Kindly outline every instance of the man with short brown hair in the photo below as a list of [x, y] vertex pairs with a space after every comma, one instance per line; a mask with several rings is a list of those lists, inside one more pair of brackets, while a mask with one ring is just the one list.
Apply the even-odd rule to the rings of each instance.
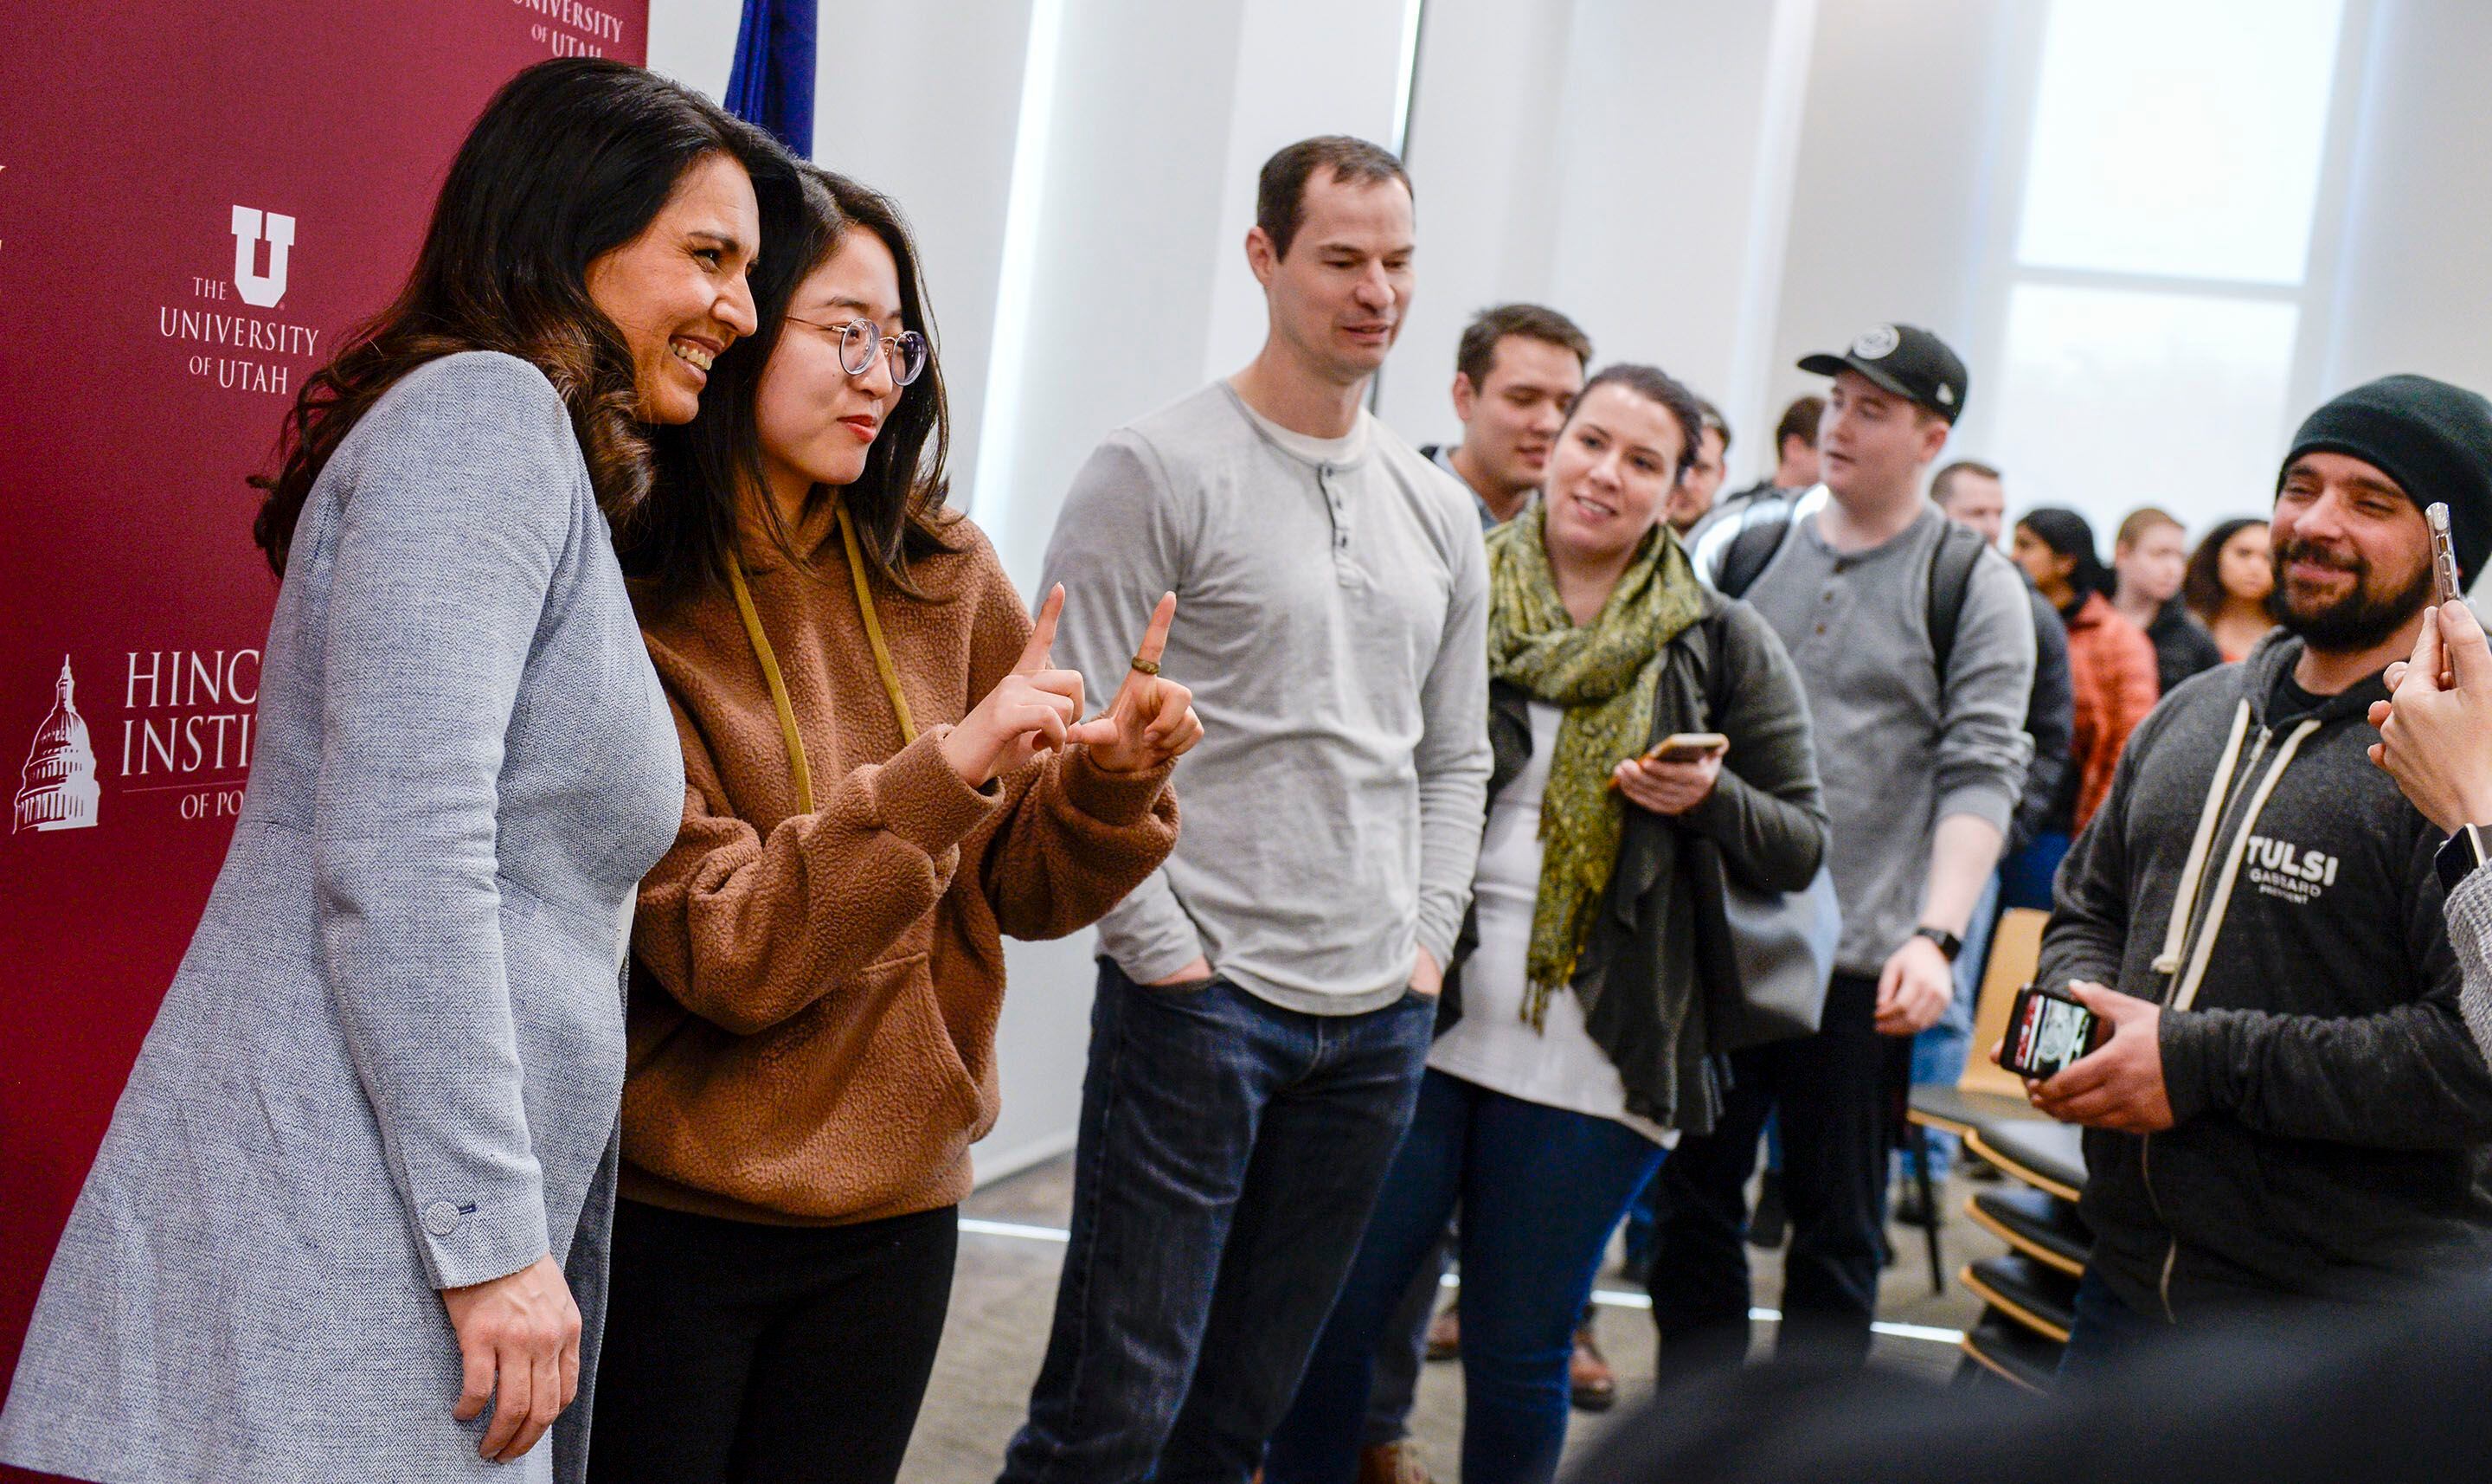
[[1472, 490], [1485, 530], [1511, 519], [1529, 503], [1545, 473], [1548, 457], [1575, 396], [1582, 388], [1592, 353], [1591, 341], [1573, 321], [1555, 310], [1532, 304], [1505, 304], [1480, 312], [1466, 328], [1460, 340], [1451, 394], [1455, 414], [1464, 428], [1462, 442], [1449, 448], [1431, 444], [1419, 450]]
[[1727, 456], [1731, 443], [1731, 432], [1725, 417], [1713, 403], [1699, 397], [1700, 437], [1690, 462], [1681, 472], [1665, 504], [1664, 519], [1673, 530], [1684, 539], [1711, 512], [1727, 472]]
[[1172, 590], [1180, 602], [1163, 662], [1192, 687], [1205, 734], [1180, 769], [1185, 831], [1166, 864], [1103, 918], [1069, 1244], [1046, 1359], [1002, 1475], [1016, 1484], [1247, 1478], [1261, 1462], [1349, 1267], [1418, 1092], [1444, 965], [1466, 913], [1486, 810], [1487, 573], [1474, 508], [1456, 483], [1365, 409], [1366, 393], [1403, 325], [1412, 287], [1413, 208], [1400, 163], [1365, 141], [1333, 136], [1290, 145], [1267, 163], [1245, 253], [1267, 301], [1268, 338], [1247, 367], [1110, 434], [1076, 477], [1052, 538], [1040, 585], [1068, 591], [1055, 654], [1105, 695], [1128, 668], [1136, 620]]

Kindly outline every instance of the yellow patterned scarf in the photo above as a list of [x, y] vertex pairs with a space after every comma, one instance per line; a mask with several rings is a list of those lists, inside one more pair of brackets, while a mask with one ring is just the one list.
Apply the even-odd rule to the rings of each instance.
[[1537, 507], [1487, 536], [1491, 605], [1488, 638], [1490, 674], [1565, 711], [1556, 740], [1538, 822], [1544, 852], [1528, 948], [1523, 1019], [1539, 1027], [1550, 996], [1568, 986], [1616, 862], [1623, 826], [1625, 801], [1607, 786], [1617, 762], [1641, 753], [1649, 733], [1664, 646], [1702, 615], [1701, 586], [1683, 548], [1665, 525], [1646, 538], [1591, 625], [1578, 627], [1561, 602], [1544, 544], [1544, 511]]

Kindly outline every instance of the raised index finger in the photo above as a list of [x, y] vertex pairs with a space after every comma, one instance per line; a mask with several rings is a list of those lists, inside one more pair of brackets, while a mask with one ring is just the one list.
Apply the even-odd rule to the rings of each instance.
[[1013, 669], [1015, 673], [1028, 673], [1048, 668], [1052, 647], [1064, 599], [1064, 589], [1060, 582], [1051, 588], [1038, 612], [1032, 633]]
[[1155, 608], [1148, 627], [1134, 658], [1149, 664], [1157, 664], [1164, 652], [1176, 606], [1176, 595], [1172, 591], [1163, 594]]

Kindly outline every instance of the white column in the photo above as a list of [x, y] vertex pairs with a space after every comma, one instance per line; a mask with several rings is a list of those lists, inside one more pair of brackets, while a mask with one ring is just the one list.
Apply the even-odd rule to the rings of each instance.
[[1701, 0], [1429, 0], [1409, 153], [1420, 198], [1421, 276], [1415, 315], [1383, 377], [1382, 413], [1416, 441], [1454, 436], [1446, 395], [1460, 328], [1482, 307], [1510, 300], [1545, 302], [1585, 325], [1602, 361], [1654, 362], [1723, 405], [1746, 450], [1764, 404], [1766, 352], [1779, 287], [1815, 0], [1727, 6]]
[[2492, 158], [2482, 146], [2492, 135], [2492, 95], [2483, 88], [2483, 59], [2492, 55], [2492, 8], [2474, 0], [2380, 0], [2366, 75], [2332, 290], [2333, 334], [2314, 396], [2323, 399], [2380, 374], [2419, 371], [2492, 395], [2492, 296], [2488, 296], [2486, 243], [2492, 241]]

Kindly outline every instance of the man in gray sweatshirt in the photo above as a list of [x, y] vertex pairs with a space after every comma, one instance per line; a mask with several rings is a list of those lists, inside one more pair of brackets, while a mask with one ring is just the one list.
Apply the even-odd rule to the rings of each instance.
[[1050, 546], [1043, 583], [1067, 587], [1056, 654], [1112, 696], [1146, 614], [1165, 591], [1179, 599], [1163, 664], [1190, 686], [1206, 735], [1178, 770], [1184, 830], [1170, 862], [1102, 921], [1100, 975], [1079, 1136], [1072, 1231], [1047, 1357], [1003, 1470], [1006, 1481], [1246, 1480], [1259, 1465], [1344, 1278], [1413, 1104], [1432, 1036], [1436, 994], [1468, 902], [1488, 781], [1485, 556], [1473, 502], [1462, 486], [1363, 410], [1365, 391], [1399, 331], [1411, 290], [1412, 197], [1398, 160], [1360, 140], [1327, 136], [1287, 147], [1264, 165], [1247, 257], [1267, 296], [1270, 335], [1247, 369], [1110, 436], [1076, 478]]
[[1883, 1251], [1883, 1209], [1892, 1113], [1908, 1077], [1911, 1037], [1939, 1021], [1953, 997], [1952, 959], [2002, 844], [2031, 752], [2024, 725], [2035, 668], [2034, 623], [2024, 579], [2002, 555], [1921, 499], [1922, 472], [1943, 448], [1968, 388], [1963, 363], [1934, 334], [1909, 326], [1878, 325], [1838, 355], [1809, 356], [1800, 368], [1833, 377], [1819, 446], [1826, 501], [1809, 515], [1742, 514], [1707, 577], [1744, 596], [1784, 639], [1805, 688], [1832, 832], [1827, 863], [1844, 919], [1820, 1031], [1734, 1054], [1725, 1109], [1713, 1134], [1683, 1140], [1660, 1172], [1662, 1223], [1650, 1284], [1666, 1373], [1738, 1362], [1747, 1349], [1750, 1298], [1744, 1190], [1766, 1114], [1779, 1109], [1784, 1151], [1783, 1190], [1792, 1225], [1778, 1352], [1786, 1357], [1855, 1363], [1867, 1353]]
[[2492, 1263], [2492, 1070], [2467, 1032], [2436, 861], [2446, 837], [2365, 755], [2378, 739], [2365, 717], [2388, 697], [2382, 671], [2414, 649], [2434, 591], [2424, 504], [2447, 501], [2458, 513], [2456, 556], [2470, 579], [2492, 549], [2492, 402], [2423, 376], [2389, 376], [2344, 393], [2306, 419], [2282, 464], [2272, 515], [2273, 609], [2281, 627], [2245, 659], [2186, 680], [2130, 736], [2107, 799], [2065, 860], [2034, 980], [2074, 992], [2102, 1021], [2093, 1052], [2030, 1092], [2042, 1113], [2086, 1126], [2084, 1216], [2094, 1237], [2062, 1375], [2092, 1383], [2132, 1360], [2141, 1343], [2279, 1304], [2436, 1302], [2448, 1274]]

